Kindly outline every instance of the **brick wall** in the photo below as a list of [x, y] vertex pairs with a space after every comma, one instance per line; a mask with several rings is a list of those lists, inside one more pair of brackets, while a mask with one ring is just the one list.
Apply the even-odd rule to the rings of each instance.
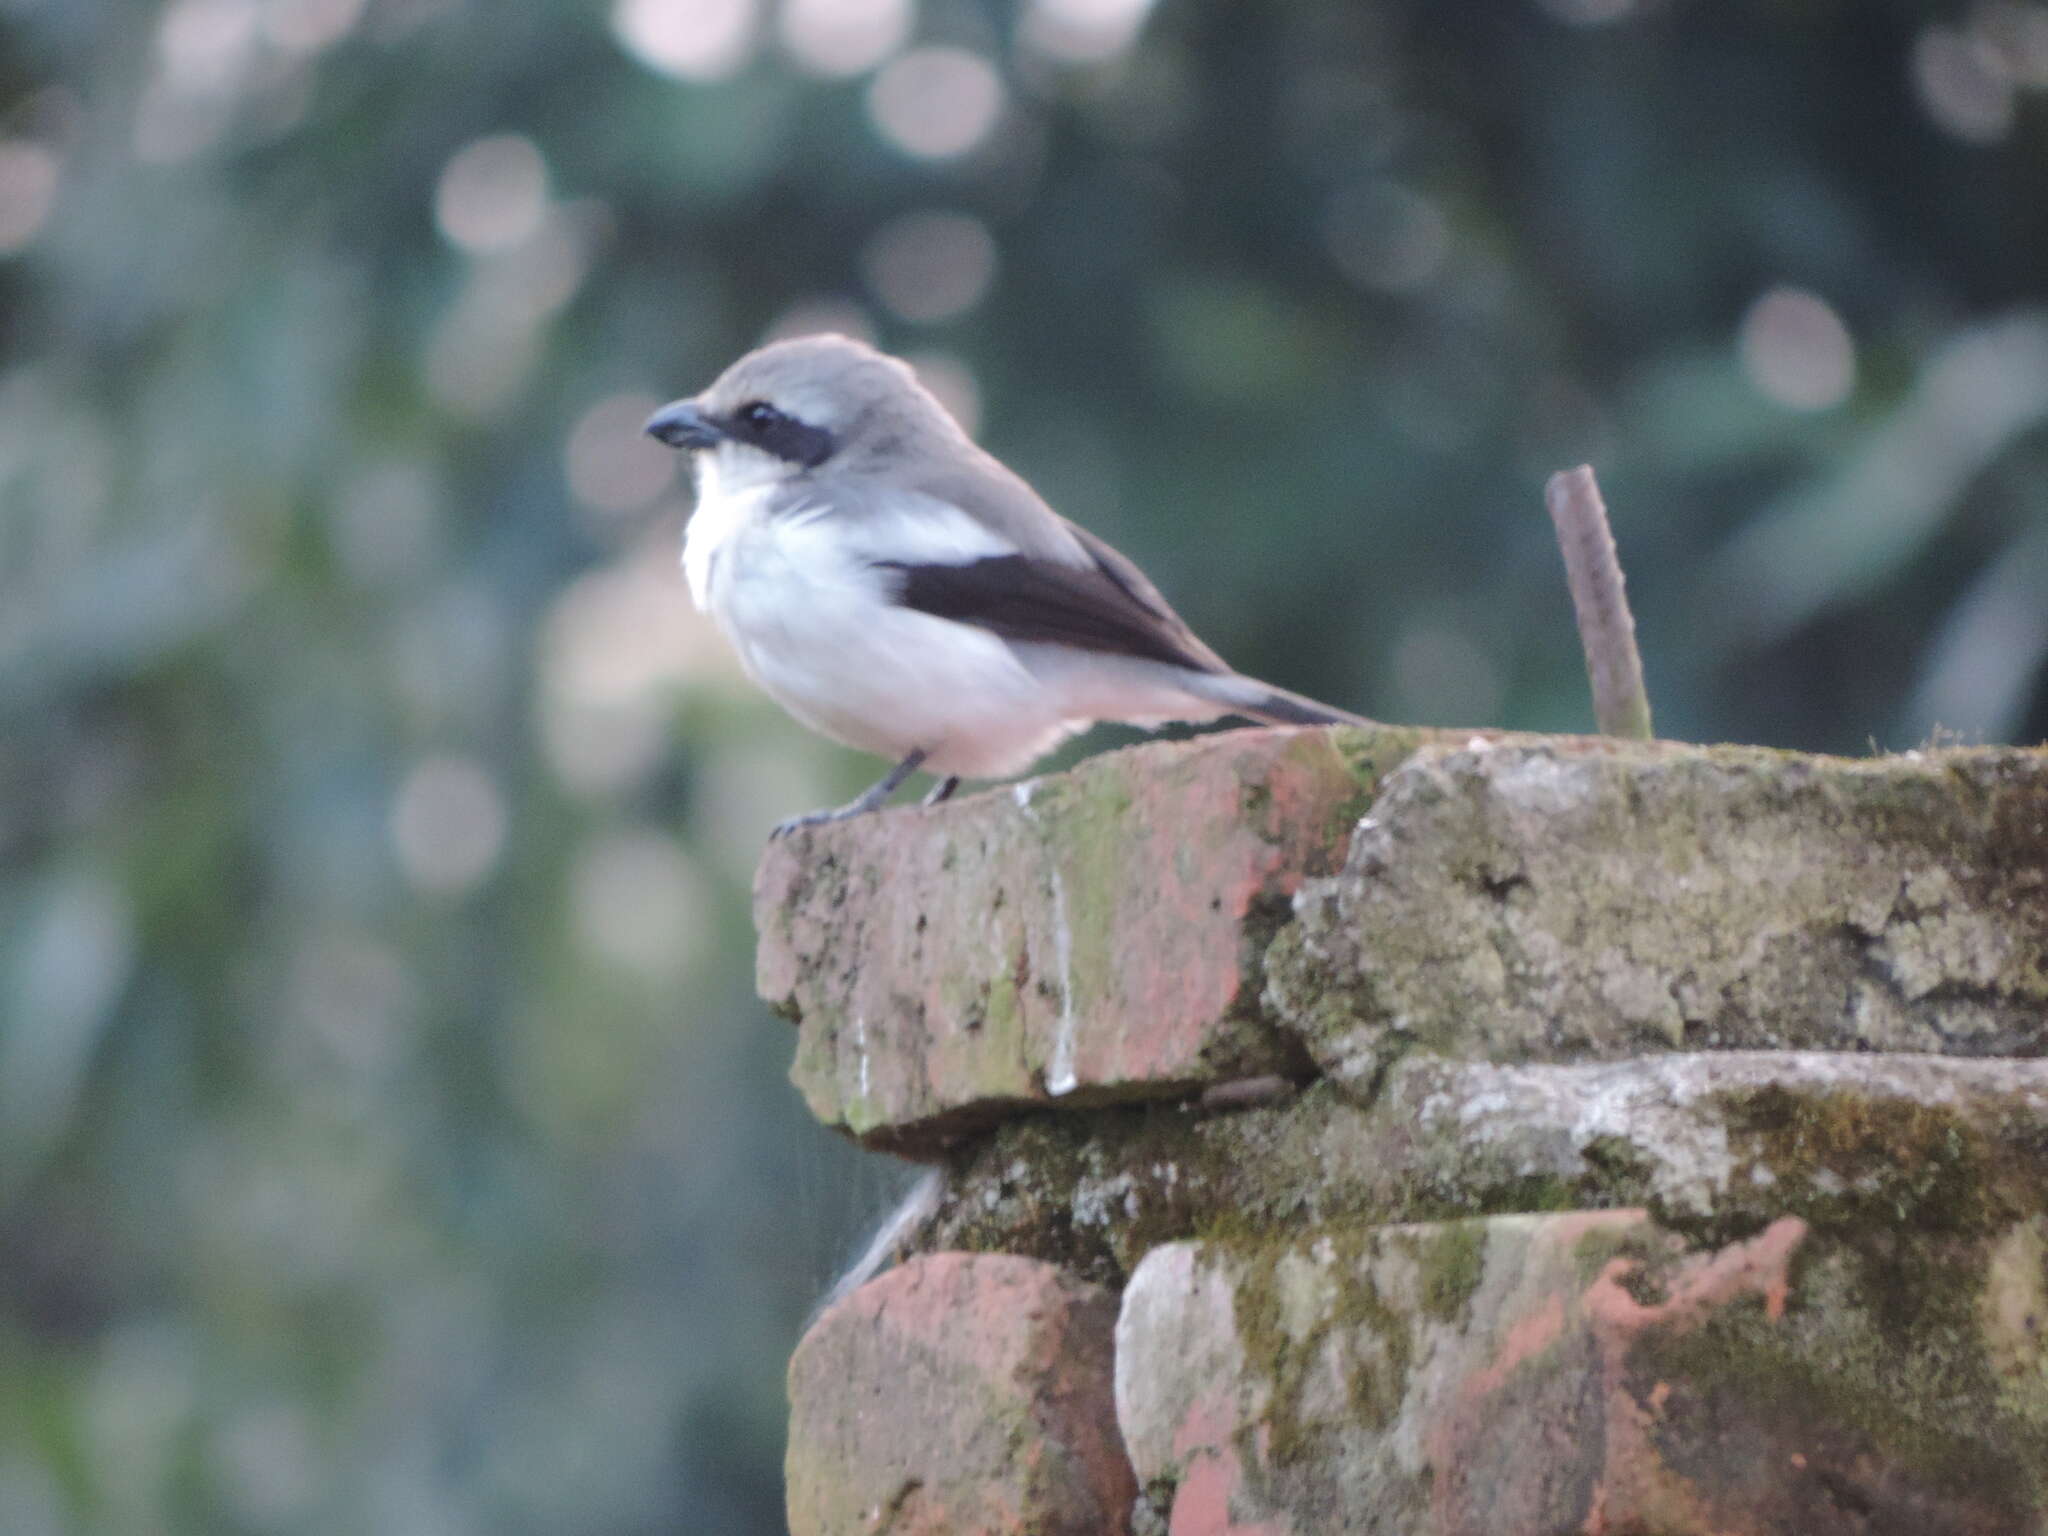
[[2048, 753], [1989, 749], [1850, 761], [1739, 749], [1393, 730], [1233, 732], [1104, 755], [1069, 774], [799, 833], [770, 847], [757, 882], [760, 990], [798, 1025], [794, 1079], [818, 1117], [871, 1145], [943, 1165], [947, 1191], [898, 1266], [824, 1313], [791, 1365], [790, 1517], [794, 1536], [852, 1533], [1800, 1533], [2044, 1532], [2048, 1514]]

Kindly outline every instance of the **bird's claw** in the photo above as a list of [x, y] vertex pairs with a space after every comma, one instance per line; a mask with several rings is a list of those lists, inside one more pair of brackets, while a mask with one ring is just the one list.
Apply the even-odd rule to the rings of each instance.
[[770, 832], [770, 841], [778, 840], [800, 829], [844, 819], [852, 812], [850, 808], [843, 807], [816, 811], [789, 818], [777, 823]]
[[[913, 750], [878, 782], [857, 798], [844, 806], [812, 812], [780, 822], [770, 833], [771, 840], [779, 839], [803, 827], [847, 819], [880, 809], [904, 780], [925, 761], [927, 754], [922, 748]], [[957, 784], [957, 779], [947, 779], [943, 784]]]

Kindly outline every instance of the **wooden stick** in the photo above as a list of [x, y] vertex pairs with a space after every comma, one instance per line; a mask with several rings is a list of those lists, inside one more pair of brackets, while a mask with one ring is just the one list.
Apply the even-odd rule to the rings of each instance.
[[1651, 716], [1625, 583], [1604, 505], [1590, 465], [1554, 474], [1546, 484], [1545, 499], [1563, 555], [1591, 683], [1597, 727], [1603, 735], [1646, 740], [1652, 737]]

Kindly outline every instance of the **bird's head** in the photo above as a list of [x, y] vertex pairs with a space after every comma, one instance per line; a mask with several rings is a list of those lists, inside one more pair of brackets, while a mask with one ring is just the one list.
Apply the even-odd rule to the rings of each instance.
[[816, 474], [883, 469], [906, 453], [961, 440], [965, 436], [941, 404], [919, 383], [908, 364], [841, 335], [815, 335], [772, 343], [739, 358], [701, 394], [665, 405], [650, 418], [644, 430], [669, 446], [697, 451], [725, 488]]

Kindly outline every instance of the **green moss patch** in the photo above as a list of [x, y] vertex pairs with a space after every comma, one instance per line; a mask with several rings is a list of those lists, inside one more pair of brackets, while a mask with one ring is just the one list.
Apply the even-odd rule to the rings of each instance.
[[1629, 1375], [1644, 1391], [1655, 1380], [1677, 1379], [1698, 1402], [1712, 1405], [1713, 1436], [1688, 1439], [1680, 1420], [1662, 1434], [1664, 1457], [1677, 1469], [1720, 1454], [1715, 1442], [1777, 1440], [1815, 1461], [1815, 1473], [1883, 1486], [1888, 1507], [1922, 1510], [1928, 1530], [2029, 1529], [2048, 1487], [2048, 1428], [2006, 1409], [1989, 1366], [1977, 1314], [1987, 1240], [1870, 1230], [1857, 1243], [1821, 1241], [1796, 1269], [1791, 1307], [1772, 1320], [1760, 1301], [1718, 1309], [1697, 1329], [1648, 1332], [1630, 1353]]
[[1264, 1464], [1279, 1472], [1327, 1459], [1332, 1435], [1390, 1426], [1405, 1396], [1414, 1355], [1413, 1320], [1384, 1299], [1374, 1272], [1381, 1234], [1362, 1227], [1319, 1227], [1312, 1246], [1293, 1240], [1230, 1246], [1228, 1250], [1237, 1330], [1247, 1378], [1265, 1384], [1269, 1394], [1263, 1424], [1247, 1427], [1242, 1451], [1248, 1468]]
[[1423, 1250], [1418, 1256], [1421, 1266], [1421, 1299], [1426, 1314], [1446, 1323], [1459, 1316], [1482, 1278], [1486, 1228], [1478, 1221], [1446, 1223], [1440, 1231], [1422, 1239]]
[[1773, 1187], [1785, 1190], [1783, 1206], [1828, 1229], [1901, 1224], [1928, 1231], [1977, 1231], [2009, 1216], [2001, 1192], [1997, 1153], [1985, 1126], [1954, 1106], [1854, 1091], [1796, 1092], [1772, 1085], [1719, 1096], [1738, 1161], [1733, 1183], [1751, 1182], [1754, 1169], [1768, 1169]]

